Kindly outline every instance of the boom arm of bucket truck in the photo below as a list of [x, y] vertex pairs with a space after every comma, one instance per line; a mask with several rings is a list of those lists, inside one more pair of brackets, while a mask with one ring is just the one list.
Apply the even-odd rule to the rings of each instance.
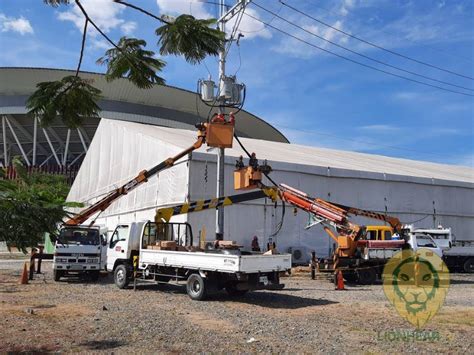
[[[257, 178], [255, 180], [256, 174], [251, 173], [251, 182], [261, 190], [235, 195], [191, 202], [157, 209], [155, 217], [155, 222], [168, 222], [172, 216], [188, 213], [203, 211], [209, 209], [253, 200], [268, 197], [275, 201], [280, 200], [284, 201], [296, 207], [314, 215], [325, 231], [338, 244], [341, 256], [352, 255], [355, 251], [357, 244], [357, 240], [364, 238], [365, 232], [365, 228], [350, 221], [350, 215], [358, 215], [370, 218], [384, 221], [389, 223], [395, 231], [401, 231], [401, 223], [397, 218], [371, 211], [331, 203], [322, 199], [310, 197], [305, 193], [287, 185], [283, 184], [273, 187], [264, 186]], [[330, 227], [332, 227], [336, 230], [335, 234]], [[248, 173], [248, 167], [243, 169]], [[235, 189], [239, 190], [238, 185]], [[240, 179], [241, 182], [246, 179]]]
[[211, 147], [232, 147], [232, 143], [234, 131], [234, 121], [223, 121], [221, 122], [209, 122], [197, 125], [198, 131], [198, 138], [194, 144], [176, 155], [165, 160], [148, 170], [141, 171], [137, 176], [120, 187], [110, 192], [104, 197], [75, 215], [64, 223], [68, 226], [76, 226], [82, 224], [93, 215], [106, 209], [115, 201], [128, 193], [140, 185], [148, 181], [149, 178], [162, 171], [173, 166], [176, 161], [188, 154], [201, 147], [204, 142]]

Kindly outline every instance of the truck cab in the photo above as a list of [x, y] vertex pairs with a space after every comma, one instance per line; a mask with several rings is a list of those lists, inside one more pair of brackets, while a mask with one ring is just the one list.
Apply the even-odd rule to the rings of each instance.
[[99, 278], [100, 271], [104, 269], [106, 264], [107, 242], [107, 228], [98, 226], [64, 226], [60, 231], [60, 233], [55, 243], [55, 249], [53, 259], [53, 271], [55, 281], [59, 281], [61, 277], [77, 275], [88, 275], [93, 281]]
[[444, 228], [440, 225], [438, 228], [428, 229], [418, 228], [413, 231], [416, 235], [427, 235], [431, 237], [442, 250], [446, 250], [450, 249], [453, 245], [453, 239], [451, 231], [451, 228]]
[[393, 228], [389, 226], [377, 225], [369, 225], [367, 226], [366, 227], [366, 239], [369, 240], [392, 240], [392, 235], [394, 234], [393, 229]]

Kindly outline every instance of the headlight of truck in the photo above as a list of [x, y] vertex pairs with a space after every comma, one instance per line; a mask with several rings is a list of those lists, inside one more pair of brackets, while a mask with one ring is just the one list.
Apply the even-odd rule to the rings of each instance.
[[67, 262], [67, 259], [65, 258], [55, 258], [55, 262], [59, 263], [63, 263]]
[[91, 259], [87, 259], [87, 263], [98, 263], [99, 261], [99, 259], [97, 258], [89, 258]]

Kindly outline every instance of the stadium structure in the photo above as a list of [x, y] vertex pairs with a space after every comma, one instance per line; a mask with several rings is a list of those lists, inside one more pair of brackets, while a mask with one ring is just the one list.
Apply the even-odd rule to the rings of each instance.
[[[58, 80], [67, 75], [74, 75], [75, 71], [40, 68], [5, 68], [0, 68], [0, 111], [1, 119], [0, 150], [0, 164], [8, 167], [13, 156], [21, 156], [28, 166], [44, 166], [79, 167], [88, 149], [100, 121], [99, 118], [86, 118], [83, 126], [77, 129], [69, 129], [59, 120], [47, 128], [42, 128], [34, 118], [29, 116], [25, 107], [26, 100], [36, 89], [36, 84], [40, 82]], [[102, 98], [99, 102], [101, 117], [111, 119], [182, 129], [194, 129], [194, 125], [207, 117], [210, 108], [205, 106], [193, 92], [166, 85], [157, 85], [150, 89], [139, 89], [127, 80], [123, 79], [107, 82], [102, 74], [85, 72], [81, 72], [81, 77], [94, 80], [94, 86], [102, 91]], [[265, 121], [245, 111], [240, 111], [236, 129], [239, 136], [282, 142], [288, 142], [284, 135]]]

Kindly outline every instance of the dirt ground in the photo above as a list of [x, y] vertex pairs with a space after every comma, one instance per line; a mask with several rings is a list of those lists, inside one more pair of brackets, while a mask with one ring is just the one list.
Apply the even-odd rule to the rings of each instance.
[[224, 292], [202, 302], [191, 301], [186, 294], [184, 287], [175, 285], [142, 285], [136, 290], [119, 290], [108, 276], [103, 276], [97, 284], [76, 280], [57, 282], [52, 281], [51, 262], [43, 263], [43, 275], [35, 275], [35, 279], [27, 285], [18, 285], [22, 260], [2, 259], [0, 263], [0, 352], [15, 351], [75, 352], [136, 353], [179, 352], [284, 352], [339, 353], [431, 352], [472, 353], [474, 346], [474, 275], [459, 274], [451, 275], [452, 282], [445, 304], [437, 315], [425, 327], [423, 331], [440, 336], [431, 339], [401, 338], [394, 335], [413, 331], [414, 327], [401, 318], [386, 299], [381, 285], [367, 286], [347, 286], [347, 291], [335, 291], [332, 284], [324, 280], [311, 280], [308, 275], [301, 274], [283, 279], [287, 287], [282, 291], [261, 291], [250, 293], [242, 298], [230, 298]]

